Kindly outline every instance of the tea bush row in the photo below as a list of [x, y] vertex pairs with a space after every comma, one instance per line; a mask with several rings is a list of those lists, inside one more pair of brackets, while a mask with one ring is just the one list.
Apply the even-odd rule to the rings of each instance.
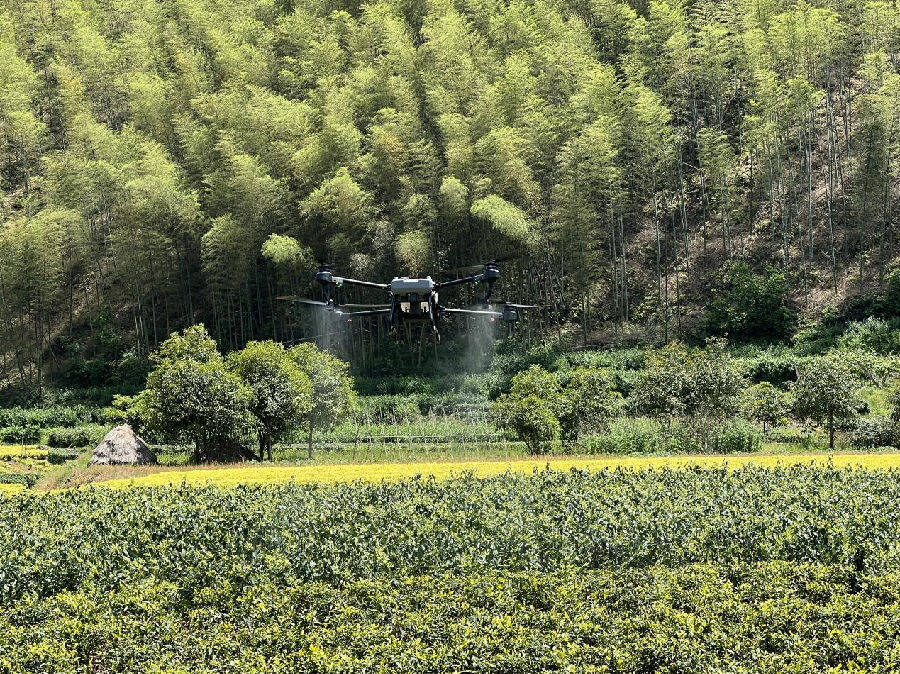
[[900, 471], [855, 470], [803, 465], [788, 468], [694, 469], [647, 471], [539, 472], [482, 479], [466, 476], [446, 480], [414, 479], [390, 483], [244, 485], [229, 489], [212, 487], [134, 488], [117, 491], [100, 488], [0, 499], [0, 607], [27, 595], [45, 596], [86, 587], [106, 592], [142, 582], [169, 582], [183, 588], [200, 588], [225, 581], [237, 587], [265, 580], [281, 584], [322, 581], [340, 584], [367, 578], [438, 573], [479, 573], [489, 570], [547, 572], [563, 568], [604, 569], [712, 562], [728, 563], [778, 560], [850, 565], [864, 571], [890, 568], [900, 562]]
[[21, 427], [35, 426], [42, 429], [56, 427], [73, 427], [84, 424], [97, 423], [108, 425], [119, 421], [121, 414], [113, 408], [96, 407], [83, 405], [53, 405], [55, 406], [29, 408], [21, 407], [0, 408], [0, 428], [16, 426]]
[[703, 564], [671, 569], [660, 567], [621, 571], [485, 572], [481, 574], [398, 577], [386, 575], [337, 586], [316, 582], [286, 586], [266, 580], [244, 589], [218, 579], [205, 588], [184, 588], [172, 583], [135, 582], [109, 594], [91, 589], [44, 598], [28, 596], [0, 614], [0, 668], [13, 674], [54, 671], [79, 672], [234, 672], [268, 674], [295, 672], [418, 672], [505, 672], [517, 674], [557, 671], [640, 673], [787, 672], [896, 671], [900, 657], [900, 574], [862, 574], [843, 566], [767, 562], [756, 564]]

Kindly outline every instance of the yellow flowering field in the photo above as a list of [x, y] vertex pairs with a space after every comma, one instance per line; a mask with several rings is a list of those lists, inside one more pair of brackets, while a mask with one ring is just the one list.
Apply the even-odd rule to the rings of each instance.
[[14, 494], [25, 490], [25, 486], [22, 484], [8, 484], [0, 483], [0, 496]]
[[769, 467], [805, 463], [827, 464], [830, 460], [837, 467], [853, 466], [874, 469], [900, 468], [900, 453], [885, 453], [869, 454], [850, 453], [829, 455], [789, 454], [722, 456], [613, 457], [605, 458], [579, 458], [568, 457], [501, 461], [424, 462], [371, 464], [346, 464], [303, 466], [246, 466], [223, 468], [164, 471], [131, 478], [123, 478], [93, 483], [99, 486], [122, 488], [133, 486], [157, 486], [186, 483], [194, 485], [213, 484], [221, 486], [231, 486], [248, 483], [321, 482], [400, 480], [418, 475], [444, 478], [464, 472], [471, 472], [479, 476], [490, 476], [507, 472], [529, 472], [547, 467], [561, 471], [575, 467], [590, 470], [617, 469], [676, 468], [690, 466], [738, 468], [750, 464]]

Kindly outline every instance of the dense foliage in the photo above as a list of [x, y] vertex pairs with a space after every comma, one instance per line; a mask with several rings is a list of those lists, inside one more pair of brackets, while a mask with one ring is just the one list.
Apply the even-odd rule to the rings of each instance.
[[373, 484], [256, 486], [95, 489], [0, 498], [0, 660], [11, 671], [153, 671], [172, 667], [198, 671], [489, 671], [536, 672], [570, 665], [628, 672], [733, 670], [818, 672], [840, 667], [890, 670], [898, 661], [897, 514], [899, 473], [798, 466], [775, 469], [572, 472]]
[[[312, 435], [315, 427], [328, 427], [339, 422], [352, 410], [355, 398], [346, 363], [310, 344], [302, 344], [287, 350], [280, 343], [254, 341], [224, 358], [202, 324], [171, 335], [150, 357], [155, 367], [149, 374], [146, 388], [133, 399], [119, 397], [116, 401], [137, 426], [154, 438], [172, 442], [187, 442], [194, 446], [193, 459], [198, 461], [246, 458], [272, 459], [272, 444], [301, 426], [308, 430], [308, 452], [312, 457]], [[258, 457], [248, 449], [250, 436], [255, 436], [259, 449]]]
[[900, 661], [900, 581], [896, 572], [861, 575], [845, 567], [771, 562], [614, 571], [563, 571], [539, 574], [492, 571], [465, 576], [383, 577], [340, 585], [310, 583], [288, 587], [264, 581], [250, 590], [238, 591], [225, 582], [187, 591], [172, 583], [138, 583], [109, 594], [85, 589], [44, 598], [28, 597], [0, 614], [0, 648], [8, 672], [19, 674], [41, 671], [178, 672], [268, 674], [311, 672], [436, 674], [451, 671], [533, 674], [550, 671], [691, 672], [695, 674], [777, 672], [892, 671]]
[[[295, 339], [298, 328], [275, 297], [286, 291], [308, 291], [304, 280], [316, 258], [326, 258], [351, 274], [419, 273], [516, 251], [503, 281], [505, 292], [554, 305], [549, 320], [580, 322], [586, 337], [604, 321], [645, 323], [660, 337], [709, 328], [739, 336], [780, 336], [786, 327], [781, 296], [787, 290], [799, 309], [811, 312], [851, 295], [869, 299], [867, 312], [896, 315], [898, 160], [900, 89], [897, 6], [883, 0], [641, 2], [617, 0], [519, 2], [319, 2], [315, 0], [181, 0], [101, 2], [82, 0], [2, 0], [0, 15], [0, 366], [24, 386], [39, 389], [45, 368], [58, 369], [74, 385], [103, 387], [141, 375], [138, 363], [175, 328], [203, 321], [226, 350], [258, 338]], [[705, 321], [711, 286], [725, 276], [731, 287]], [[747, 260], [752, 273], [739, 272], [726, 274], [735, 260]]]
[[436, 481], [423, 479], [390, 484], [242, 486], [227, 490], [216, 488], [138, 488], [117, 492], [101, 489], [22, 497], [0, 504], [0, 584], [5, 602], [29, 594], [44, 596], [85, 585], [106, 591], [152, 579], [196, 589], [224, 579], [238, 586], [267, 580], [285, 584], [318, 580], [342, 582], [388, 573], [395, 575], [504, 569], [539, 572], [572, 566], [593, 569], [702, 562], [811, 561], [884, 569], [898, 562], [894, 541], [900, 532], [896, 502], [900, 495], [897, 472], [859, 471], [798, 466], [780, 469], [686, 470], [543, 473]]

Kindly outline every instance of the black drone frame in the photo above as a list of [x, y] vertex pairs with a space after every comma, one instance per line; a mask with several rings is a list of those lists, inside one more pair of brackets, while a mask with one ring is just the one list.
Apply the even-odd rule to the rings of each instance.
[[[415, 299], [407, 305], [411, 307], [427, 302], [429, 311], [417, 309], [411, 314], [419, 319], [430, 318], [433, 332], [440, 337], [439, 322], [454, 315], [463, 315], [479, 317], [489, 317], [492, 321], [499, 320], [507, 326], [508, 334], [512, 333], [515, 323], [519, 320], [518, 309], [537, 307], [503, 302], [500, 310], [491, 309], [491, 301], [494, 285], [500, 278], [500, 266], [496, 260], [485, 263], [481, 272], [442, 282], [432, 282], [429, 278], [427, 288], [409, 290], [405, 289], [395, 290], [392, 283], [379, 283], [334, 275], [329, 264], [322, 264], [315, 277], [321, 288], [323, 301], [298, 299], [301, 303], [324, 308], [336, 315], [350, 320], [354, 317], [384, 315], [388, 316], [391, 329], [395, 331], [404, 316], [409, 316], [409, 312], [401, 311], [401, 304], [407, 304], [407, 300], [397, 296], [401, 293]], [[438, 292], [444, 289], [465, 284], [484, 285], [485, 291], [479, 308], [464, 309], [448, 308], [437, 302]], [[354, 286], [391, 292], [390, 303], [381, 305], [340, 304], [336, 302], [333, 290], [346, 286]], [[395, 279], [394, 283], [416, 282], [420, 279]], [[346, 311], [347, 307], [360, 310]]]

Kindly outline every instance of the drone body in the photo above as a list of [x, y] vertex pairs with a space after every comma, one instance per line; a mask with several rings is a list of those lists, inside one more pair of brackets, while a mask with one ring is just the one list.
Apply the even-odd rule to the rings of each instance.
[[[487, 318], [504, 323], [510, 333], [519, 318], [518, 309], [533, 308], [504, 302], [493, 308], [491, 301], [493, 286], [500, 277], [500, 270], [496, 260], [485, 264], [480, 272], [448, 281], [436, 282], [429, 276], [422, 278], [396, 277], [388, 283], [379, 283], [335, 276], [328, 264], [322, 265], [315, 276], [322, 289], [322, 302], [290, 297], [283, 298], [318, 307], [351, 321], [357, 316], [386, 316], [391, 330], [396, 332], [404, 322], [429, 322], [434, 334], [439, 337], [443, 323], [455, 315], [463, 315]], [[459, 309], [446, 307], [439, 302], [439, 293], [442, 289], [470, 283], [476, 286], [484, 285], [485, 293], [478, 308]], [[346, 286], [357, 286], [381, 290], [389, 294], [387, 303], [379, 305], [340, 304], [335, 301], [333, 290]]]

